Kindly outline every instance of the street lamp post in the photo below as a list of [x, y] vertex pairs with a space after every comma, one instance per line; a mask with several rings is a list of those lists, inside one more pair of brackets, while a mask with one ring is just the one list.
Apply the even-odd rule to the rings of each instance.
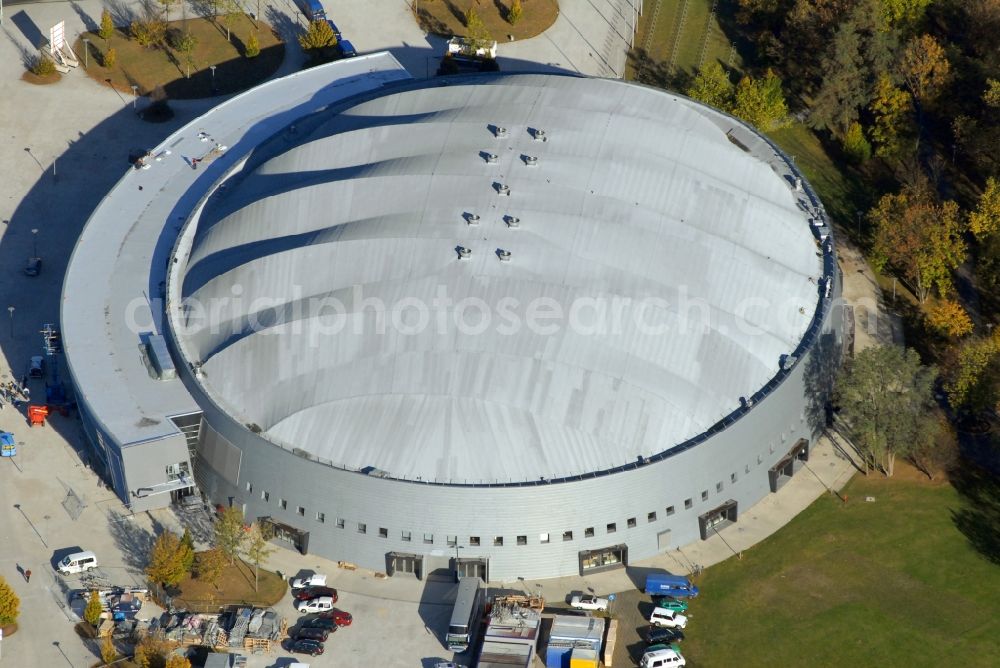
[[85, 69], [89, 68], [89, 48], [90, 42], [89, 38], [85, 38], [81, 41], [83, 41], [85, 45]]
[[216, 90], [215, 77], [216, 66], [211, 64], [210, 68], [212, 77], [211, 82], [211, 86], [213, 94]]
[[860, 240], [861, 234], [861, 221], [863, 212], [860, 210], [856, 210], [857, 222], [857, 234]]
[[15, 306], [8, 306], [9, 317], [10, 323], [10, 335], [13, 340], [14, 334], [14, 316]]
[[37, 250], [37, 238], [38, 228], [32, 228], [32, 234], [33, 252], [32, 257], [38, 257]]
[[133, 110], [136, 110], [137, 92], [138, 85], [133, 84], [131, 87], [133, 92]]

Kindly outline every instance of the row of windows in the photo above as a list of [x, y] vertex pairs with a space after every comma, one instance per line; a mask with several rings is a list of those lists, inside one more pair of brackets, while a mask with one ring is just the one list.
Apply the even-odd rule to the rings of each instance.
[[[471, 547], [483, 546], [483, 542], [481, 536], [470, 536], [467, 543]], [[458, 544], [458, 537], [450, 535], [446, 537], [446, 546], [455, 548]], [[413, 534], [409, 531], [402, 531], [399, 538], [404, 542], [413, 542]], [[550, 533], [540, 533], [538, 542], [545, 545], [551, 542]], [[571, 530], [562, 532], [562, 541], [566, 542], [574, 540], [574, 532]], [[617, 533], [618, 523], [607, 523], [605, 529], [607, 534]], [[424, 533], [422, 539], [423, 543], [429, 545], [435, 544], [433, 534]], [[504, 545], [504, 536], [493, 536], [492, 546], [499, 547]], [[646, 522], [652, 523], [657, 521], [659, 514], [655, 511], [647, 513]], [[583, 538], [591, 538], [595, 536], [595, 527], [584, 528]], [[637, 526], [638, 518], [632, 517], [626, 520], [626, 527], [630, 529]], [[367, 534], [367, 527], [365, 523], [358, 522], [355, 527], [358, 533]], [[517, 535], [516, 545], [528, 545], [528, 540], [526, 535]], [[389, 538], [389, 530], [381, 526], [378, 530], [378, 537]], [[675, 505], [665, 507], [664, 515], [668, 517], [675, 514]], [[340, 529], [345, 529], [347, 525], [346, 519], [338, 518], [335, 526]], [[693, 498], [686, 498], [684, 502], [684, 510], [693, 509]], [[325, 513], [316, 511], [315, 520], [320, 523], [325, 523]], [[306, 517], [306, 508], [296, 505], [296, 514], [301, 517]], [[716, 493], [724, 492], [724, 482], [720, 481], [715, 485]], [[261, 491], [261, 498], [265, 503], [270, 501], [269, 491]], [[287, 500], [278, 498], [278, 505], [283, 510], [287, 510]], [[709, 500], [709, 490], [702, 490], [701, 501]], [[738, 476], [734, 471], [730, 476], [730, 483], [736, 483]], [[247, 493], [253, 493], [253, 486], [251, 482], [246, 482]], [[751, 467], [748, 463], [745, 467], [745, 473], [749, 474]], [[758, 454], [757, 465], [761, 465], [763, 458]]]

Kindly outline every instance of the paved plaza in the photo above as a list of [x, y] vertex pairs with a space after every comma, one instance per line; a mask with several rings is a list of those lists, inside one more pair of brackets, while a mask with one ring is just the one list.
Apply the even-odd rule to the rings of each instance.
[[[31, 44], [31, 25], [45, 35], [52, 24], [64, 19], [71, 38], [98, 20], [102, 2], [85, 0], [5, 6], [0, 52], [0, 268], [0, 380], [20, 379], [31, 355], [40, 354], [42, 324], [58, 321], [63, 271], [88, 214], [129, 168], [129, 151], [146, 149], [221, 100], [172, 101], [176, 117], [163, 125], [143, 122], [136, 114], [147, 102], [97, 84], [76, 70], [54, 85], [34, 87], [20, 80], [23, 58]], [[84, 439], [77, 417], [54, 415], [45, 427], [28, 428], [22, 408], [0, 407], [0, 429], [12, 431], [20, 445], [18, 457], [0, 461], [0, 571], [22, 599], [20, 631], [2, 642], [2, 661], [14, 666], [91, 666], [98, 658], [75, 634], [66, 607], [64, 586], [54, 573], [54, 560], [77, 546], [97, 552], [106, 575], [123, 585], [142, 581], [143, 556], [158, 530], [182, 526], [172, 510], [132, 515], [87, 467]], [[450, 583], [399, 578], [382, 579], [369, 572], [340, 570], [331, 562], [281, 548], [271, 557], [269, 567], [290, 576], [304, 569], [325, 572], [341, 594], [340, 607], [353, 613], [356, 623], [332, 637], [325, 656], [311, 661], [313, 666], [424, 666], [452, 658], [441, 644], [455, 590]], [[644, 569], [661, 567], [679, 574], [726, 559], [767, 537], [818, 497], [844, 485], [855, 469], [825, 438], [812, 450], [809, 463], [780, 490], [741, 514], [738, 523], [705, 541], [620, 570], [587, 577], [506, 584], [561, 601], [572, 591], [620, 592], [634, 589]], [[628, 0], [563, 0], [561, 16], [548, 32], [531, 40], [500, 46], [501, 66], [508, 70], [535, 68], [617, 77], [624, 69], [630, 6]], [[434, 73], [444, 40], [421, 33], [403, 0], [326, 0], [330, 15], [361, 52], [388, 49], [416, 78]], [[879, 301], [878, 289], [853, 251], [846, 259], [845, 297]], [[293, 31], [304, 22], [289, 0], [265, 4], [264, 17]], [[893, 327], [873, 327], [858, 336], [858, 346], [892, 338]], [[27, 278], [20, 269], [35, 250], [43, 259], [42, 275]], [[280, 75], [297, 70], [303, 57], [293, 42]], [[252, 657], [251, 667], [288, 665], [289, 656]], [[294, 617], [288, 597], [279, 606], [280, 613]], [[19, 575], [19, 568], [34, 572], [30, 584]], [[45, 392], [38, 380], [32, 394]]]

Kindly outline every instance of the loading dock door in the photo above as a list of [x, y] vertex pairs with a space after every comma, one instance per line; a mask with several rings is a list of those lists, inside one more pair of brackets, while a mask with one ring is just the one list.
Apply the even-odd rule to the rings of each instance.
[[783, 484], [789, 480], [794, 473], [796, 461], [808, 461], [809, 449], [809, 445], [808, 441], [804, 439], [800, 439], [792, 449], [768, 471], [770, 491], [773, 493], [777, 492]]
[[701, 539], [705, 540], [717, 531], [736, 522], [738, 512], [737, 501], [730, 500], [713, 510], [699, 516], [699, 526]]
[[484, 582], [488, 582], [488, 560], [484, 558], [461, 558], [452, 560], [456, 574], [456, 580], [460, 580], [469, 577], [478, 577]]

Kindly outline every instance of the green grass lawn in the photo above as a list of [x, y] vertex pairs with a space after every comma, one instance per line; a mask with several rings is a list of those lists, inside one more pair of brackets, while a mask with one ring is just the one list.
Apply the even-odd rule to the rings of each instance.
[[[842, 491], [850, 499], [846, 505], [829, 495], [821, 498], [771, 538], [745, 552], [742, 560], [731, 559], [707, 570], [700, 580], [702, 594], [694, 602], [684, 650], [689, 666], [916, 666], [938, 664], [965, 666], [994, 666], [1000, 653], [1000, 568], [975, 550], [954, 523], [952, 513], [961, 511], [968, 503], [948, 484], [931, 484], [913, 479], [890, 480], [858, 476]], [[991, 526], [983, 529], [996, 533], [996, 513], [972, 514]], [[874, 496], [875, 503], [865, 503], [865, 496]]]
[[[715, 16], [710, 19], [712, 0], [644, 0], [643, 14], [639, 21], [635, 44], [636, 51], [642, 51], [648, 60], [668, 66], [671, 62], [678, 71], [693, 74], [701, 62], [703, 47], [705, 53], [704, 62], [716, 60], [727, 66], [730, 59], [730, 41], [723, 32]], [[625, 78], [634, 78], [635, 70], [632, 58]], [[743, 65], [737, 53], [732, 66], [738, 69]], [[707, 32], [707, 48], [705, 45]]]

